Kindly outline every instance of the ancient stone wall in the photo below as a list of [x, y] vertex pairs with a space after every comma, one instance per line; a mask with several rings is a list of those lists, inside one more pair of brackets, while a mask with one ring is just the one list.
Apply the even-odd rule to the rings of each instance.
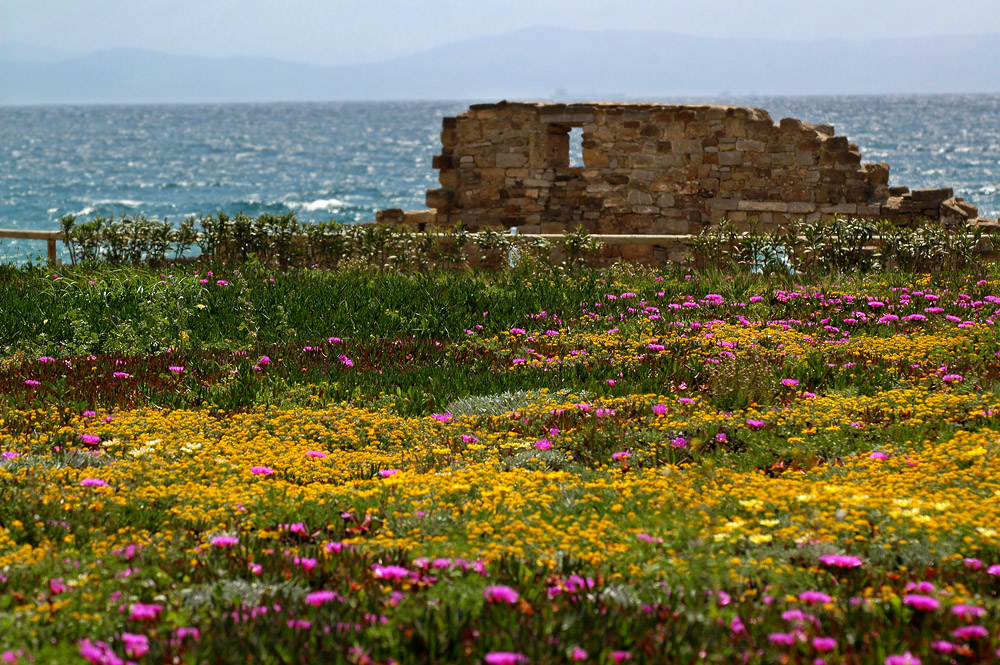
[[[442, 153], [433, 159], [442, 187], [427, 191], [428, 212], [383, 211], [379, 221], [449, 226], [461, 220], [471, 232], [484, 227], [517, 228], [526, 233], [560, 233], [580, 226], [592, 233], [689, 234], [726, 218], [737, 223], [756, 218], [765, 229], [796, 219], [852, 217], [962, 221], [977, 217], [976, 207], [952, 197], [949, 189], [914, 191], [888, 187], [889, 165], [882, 163], [863, 164], [857, 146], [836, 134], [830, 125], [815, 125], [787, 117], [776, 124], [765, 110], [730, 106], [691, 106], [644, 104], [559, 104], [504, 102], [471, 106], [464, 114], [443, 120]], [[571, 166], [570, 131], [582, 130], [582, 165]]]

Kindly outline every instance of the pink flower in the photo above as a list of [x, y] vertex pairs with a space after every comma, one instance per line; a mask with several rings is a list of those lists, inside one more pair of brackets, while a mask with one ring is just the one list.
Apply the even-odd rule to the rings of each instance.
[[266, 356], [262, 356], [258, 361], [257, 364], [261, 366], [265, 366], [269, 364], [271, 362], [269, 357], [265, 355]]
[[41, 382], [40, 382], [36, 380], [28, 379], [24, 381], [25, 385], [29, 387], [37, 387], [41, 385]]
[[489, 652], [484, 656], [484, 660], [487, 665], [523, 665], [529, 663], [530, 659], [523, 654], [516, 652]]
[[940, 653], [949, 653], [954, 650], [955, 647], [953, 643], [943, 640], [938, 640], [930, 643], [931, 648]]
[[80, 485], [84, 487], [101, 487], [108, 486], [108, 483], [102, 479], [96, 478], [85, 478], [81, 480]]
[[978, 625], [970, 625], [957, 628], [952, 631], [952, 634], [955, 638], [968, 641], [968, 640], [976, 638], [982, 638], [988, 636], [988, 631], [985, 627]]
[[889, 459], [889, 455], [886, 453], [877, 451], [870, 453], [869, 458], [879, 460], [884, 460]]
[[0, 655], [0, 662], [9, 665], [17, 665], [19, 658], [23, 658], [24, 654], [24, 650], [20, 648], [17, 652], [10, 650], [3, 651]]
[[539, 439], [534, 444], [535, 448], [543, 451], [552, 449], [552, 443], [547, 439]]
[[982, 562], [975, 558], [964, 558], [963, 561], [963, 565], [967, 568], [974, 570], [979, 570], [982, 566]]
[[940, 607], [940, 601], [930, 596], [918, 594], [909, 594], [903, 597], [903, 603], [912, 607], [915, 609], [926, 611], [932, 611]]
[[8, 460], [17, 458], [21, 455], [17, 452], [11, 451], [4, 451], [0, 453], [0, 459]]
[[170, 372], [177, 373], [181, 373], [185, 370], [185, 366], [169, 366], [168, 369]]
[[942, 377], [942, 382], [948, 383], [961, 382], [963, 379], [962, 375], [956, 374], [947, 374]]
[[1000, 564], [995, 564], [988, 567], [986, 572], [990, 575], [995, 576], [1000, 576]]
[[64, 583], [64, 578], [53, 578], [48, 581], [48, 584], [50, 591], [53, 595], [57, 595], [66, 591], [68, 587]]
[[131, 610], [130, 619], [134, 620], [155, 619], [163, 609], [163, 606], [158, 604], [152, 604], [136, 603], [132, 605]]
[[768, 641], [772, 644], [778, 644], [788, 646], [794, 645], [795, 639], [795, 635], [792, 633], [775, 632], [768, 635]]
[[257, 466], [250, 466], [250, 472], [255, 475], [259, 475], [268, 476], [273, 474], [274, 470], [267, 466], [261, 465]]
[[122, 660], [117, 656], [105, 642], [99, 641], [91, 644], [90, 640], [84, 639], [78, 643], [79, 655], [94, 665], [104, 665], [121, 664]]
[[679, 436], [674, 438], [671, 442], [672, 447], [681, 448], [686, 447], [687, 443], [686, 438]]
[[983, 608], [971, 605], [963, 604], [952, 606], [952, 613], [957, 616], [968, 619], [979, 618], [986, 614], [986, 610]]
[[490, 603], [499, 602], [510, 604], [516, 603], [519, 599], [519, 595], [517, 591], [510, 587], [505, 585], [488, 586], [484, 590], [484, 598]]
[[279, 530], [295, 533], [302, 535], [308, 535], [308, 530], [306, 526], [302, 521], [298, 523], [284, 523], [278, 525]]
[[342, 365], [349, 368], [354, 367], [354, 363], [348, 356], [344, 355], [339, 355], [338, 358], [341, 361]]
[[665, 415], [667, 411], [666, 405], [658, 403], [652, 407], [653, 413], [657, 415]]
[[612, 653], [612, 658], [614, 663], [619, 663], [632, 658], [631, 652], [622, 650], [613, 650]]
[[238, 544], [239, 538], [235, 536], [227, 536], [223, 535], [214, 537], [210, 540], [210, 544], [215, 547], [232, 547]]
[[582, 661], [587, 659], [588, 654], [583, 648], [579, 647], [575, 647], [570, 651], [570, 656], [573, 661]]
[[808, 604], [829, 603], [833, 601], [833, 598], [827, 594], [817, 591], [806, 591], [799, 594], [799, 600]]
[[815, 637], [812, 641], [812, 645], [817, 651], [824, 652], [828, 652], [833, 650], [837, 647], [837, 643], [835, 639], [830, 637]]
[[626, 451], [620, 451], [612, 453], [611, 458], [614, 460], [625, 460], [630, 458], [630, 452]]
[[189, 636], [195, 641], [200, 641], [200, 630], [195, 627], [180, 627], [174, 631], [174, 640], [179, 643]]
[[799, 381], [795, 379], [790, 378], [786, 378], [781, 380], [781, 384], [787, 387], [794, 387], [798, 385]]
[[609, 386], [614, 386], [616, 383], [617, 382], [613, 379], [607, 379], [606, 382]]
[[385, 478], [390, 477], [399, 473], [401, 471], [398, 469], [384, 469], [379, 471], [379, 475]]
[[852, 568], [861, 566], [863, 563], [861, 559], [855, 556], [845, 555], [832, 554], [819, 557], [821, 562], [829, 566], [845, 568]]
[[413, 576], [412, 572], [401, 566], [395, 565], [380, 566], [382, 565], [373, 565], [374, 577], [378, 579], [400, 580], [409, 579]]
[[760, 428], [765, 425], [765, 421], [757, 419], [749, 419], [745, 421], [747, 425], [752, 428]]
[[316, 458], [326, 458], [327, 454], [321, 451], [314, 450], [306, 451], [305, 455], [309, 457]]
[[899, 654], [887, 656], [884, 662], [887, 665], [921, 665], [921, 660], [908, 651], [900, 655]]
[[294, 557], [293, 564], [296, 565], [301, 566], [304, 570], [309, 571], [313, 570], [317, 566], [317, 561], [315, 558], [299, 557]]
[[148, 638], [146, 635], [123, 632], [121, 638], [125, 644], [126, 654], [131, 657], [140, 657], [147, 653], [150, 647]]
[[445, 413], [441, 414], [432, 414], [431, 417], [440, 422], [445, 423], [450, 422], [453, 416], [449, 413]]
[[89, 445], [95, 445], [100, 443], [101, 439], [99, 435], [87, 434], [82, 434], [78, 436], [82, 443]]
[[339, 594], [333, 591], [327, 590], [322, 590], [307, 594], [305, 600], [308, 605], [319, 606], [325, 603], [339, 600]]
[[130, 378], [131, 374], [124, 372], [114, 372], [113, 375], [114, 378]]

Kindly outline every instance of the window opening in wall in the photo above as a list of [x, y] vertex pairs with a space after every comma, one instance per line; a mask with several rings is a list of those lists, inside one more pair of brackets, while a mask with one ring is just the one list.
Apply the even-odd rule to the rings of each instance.
[[583, 131], [582, 127], [571, 127], [569, 131], [569, 157], [568, 162], [570, 167], [584, 167], [583, 154]]

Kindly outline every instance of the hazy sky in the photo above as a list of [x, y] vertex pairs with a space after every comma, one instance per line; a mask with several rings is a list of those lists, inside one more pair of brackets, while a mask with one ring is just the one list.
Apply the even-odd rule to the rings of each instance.
[[495, 2], [471, 0], [0, 0], [0, 43], [21, 42], [83, 53], [119, 46], [141, 47], [175, 53], [216, 56], [259, 55], [324, 64], [340, 64], [389, 59], [452, 41], [542, 25], [581, 29], [648, 29], [715, 37], [755, 37], [802, 40], [832, 38], [1000, 33], [1000, 0], [701, 0], [506, 0]]

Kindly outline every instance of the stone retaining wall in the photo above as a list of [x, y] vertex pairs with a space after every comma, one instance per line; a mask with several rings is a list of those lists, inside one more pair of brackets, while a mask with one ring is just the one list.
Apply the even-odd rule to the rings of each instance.
[[[889, 189], [889, 164], [862, 162], [858, 146], [835, 134], [833, 127], [786, 118], [776, 124], [763, 109], [728, 106], [690, 106], [647, 104], [563, 104], [502, 102], [472, 106], [466, 113], [443, 119], [442, 152], [433, 160], [442, 187], [427, 191], [427, 211], [388, 210], [379, 214], [378, 221], [444, 227], [462, 221], [467, 229], [518, 227], [524, 233], [560, 233], [582, 227], [591, 233], [690, 234], [725, 219], [738, 223], [755, 218], [765, 230], [794, 219], [845, 217], [886, 218], [908, 223], [923, 219], [953, 223], [976, 220], [978, 210], [945, 189], [908, 191], [905, 187]], [[581, 165], [571, 165], [570, 131], [582, 131]]]

